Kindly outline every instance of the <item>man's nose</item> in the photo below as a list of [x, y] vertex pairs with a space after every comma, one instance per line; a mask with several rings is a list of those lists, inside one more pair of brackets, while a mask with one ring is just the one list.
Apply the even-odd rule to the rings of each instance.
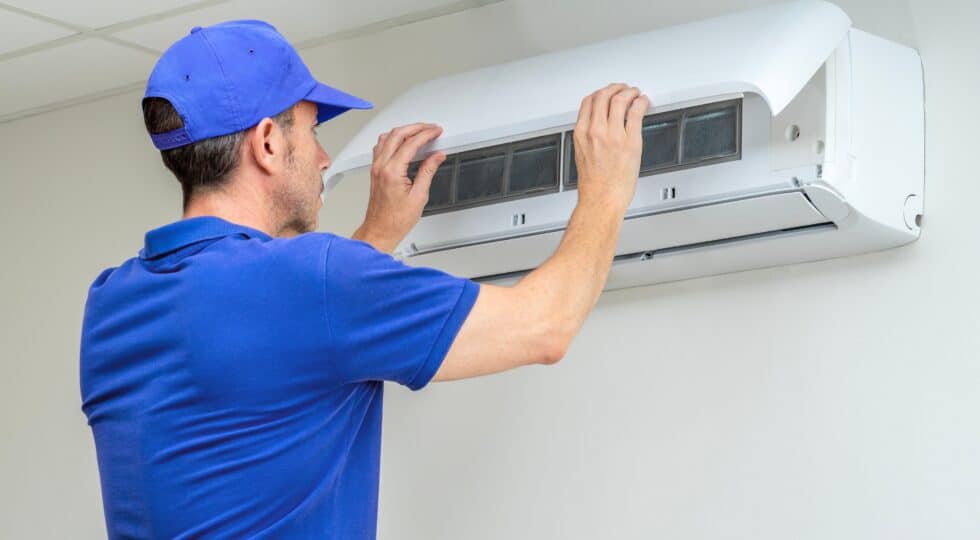
[[330, 165], [331, 161], [330, 157], [323, 147], [318, 145], [319, 147], [319, 161], [320, 169], [323, 170], [327, 169]]

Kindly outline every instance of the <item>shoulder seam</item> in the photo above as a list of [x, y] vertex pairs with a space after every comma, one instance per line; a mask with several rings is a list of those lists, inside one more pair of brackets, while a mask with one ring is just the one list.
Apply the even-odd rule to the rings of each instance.
[[330, 358], [334, 357], [334, 348], [335, 342], [329, 314], [327, 289], [328, 287], [328, 270], [327, 263], [329, 255], [329, 250], [333, 240], [332, 236], [325, 235], [325, 240], [322, 244], [319, 265], [319, 274], [321, 281], [321, 297], [324, 321], [328, 336], [328, 353]]

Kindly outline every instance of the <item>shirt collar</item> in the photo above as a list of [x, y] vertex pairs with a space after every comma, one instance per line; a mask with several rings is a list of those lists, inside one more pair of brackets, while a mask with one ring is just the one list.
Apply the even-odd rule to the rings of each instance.
[[147, 232], [145, 236], [145, 246], [140, 251], [139, 255], [141, 259], [152, 259], [194, 243], [206, 240], [240, 234], [248, 238], [258, 238], [264, 240], [273, 239], [268, 234], [252, 228], [229, 222], [220, 218], [211, 216], [201, 216], [178, 221]]

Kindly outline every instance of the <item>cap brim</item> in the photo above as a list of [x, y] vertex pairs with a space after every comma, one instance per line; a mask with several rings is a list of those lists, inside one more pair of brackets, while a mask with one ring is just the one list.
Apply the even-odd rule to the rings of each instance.
[[316, 85], [303, 99], [317, 104], [318, 108], [317, 118], [317, 122], [321, 123], [333, 118], [351, 109], [370, 109], [374, 106], [369, 102], [360, 98], [346, 93], [319, 82]]

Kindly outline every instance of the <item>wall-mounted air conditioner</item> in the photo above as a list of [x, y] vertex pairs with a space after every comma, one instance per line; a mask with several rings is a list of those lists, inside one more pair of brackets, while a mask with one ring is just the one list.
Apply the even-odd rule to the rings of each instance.
[[537, 267], [555, 250], [577, 199], [572, 132], [581, 98], [608, 83], [622, 81], [642, 88], [653, 104], [644, 123], [642, 164], [636, 195], [627, 213], [607, 288], [616, 288], [881, 250], [910, 242], [919, 237], [924, 185], [924, 119], [921, 63], [917, 51], [852, 28], [849, 18], [837, 6], [818, 0], [800, 0], [612, 40], [438, 79], [414, 87], [378, 113], [344, 149], [327, 172], [327, 187], [332, 187], [349, 171], [369, 166], [377, 135], [397, 125], [421, 121], [442, 124], [445, 134], [418, 157], [438, 149], [450, 154], [435, 176], [424, 216], [395, 253], [410, 264], [436, 267], [457, 275], [486, 280], [508, 280]]

